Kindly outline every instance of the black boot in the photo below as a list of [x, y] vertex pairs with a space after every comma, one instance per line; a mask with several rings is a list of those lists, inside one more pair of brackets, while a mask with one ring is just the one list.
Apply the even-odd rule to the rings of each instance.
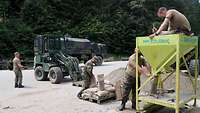
[[134, 104], [132, 104], [132, 109], [136, 110], [136, 105]]
[[17, 88], [18, 88], [18, 84], [16, 82], [14, 87]]
[[87, 88], [83, 88], [77, 95], [78, 98], [81, 99], [82, 99], [82, 95], [83, 91]]
[[81, 99], [82, 99], [82, 92], [79, 92], [77, 95], [78, 98]]
[[20, 88], [24, 88], [25, 87], [21, 84], [20, 83], [18, 87]]
[[119, 111], [123, 111], [125, 108], [125, 104], [127, 103], [123, 102], [122, 102], [119, 108]]

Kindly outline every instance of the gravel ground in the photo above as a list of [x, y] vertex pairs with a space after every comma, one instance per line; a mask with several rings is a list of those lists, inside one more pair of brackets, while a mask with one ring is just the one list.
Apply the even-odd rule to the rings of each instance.
[[[36, 81], [34, 78], [33, 74], [33, 70], [24, 70], [23, 72], [24, 78], [24, 82], [25, 88], [21, 89], [17, 89], [13, 88], [14, 73], [11, 71], [0, 71], [0, 113], [106, 113], [110, 110], [115, 109], [121, 103], [114, 100], [103, 103], [101, 105], [82, 100], [80, 100], [76, 97], [77, 93], [82, 89], [79, 87], [72, 86], [71, 80], [67, 77], [64, 82], [60, 84], [52, 84], [48, 81]], [[122, 62], [118, 61], [120, 62], [112, 62], [104, 63], [103, 66], [95, 66], [94, 69], [94, 73], [97, 74], [104, 74], [106, 75], [112, 71], [120, 67], [124, 67], [126, 66], [126, 62]]]
[[[105, 102], [100, 105], [95, 103], [87, 102], [89, 101], [80, 100], [76, 97], [77, 93], [82, 89], [79, 87], [72, 86], [72, 82], [71, 82], [70, 78], [66, 78], [63, 83], [59, 84], [52, 84], [48, 81], [36, 81], [33, 75], [34, 70], [24, 70], [23, 72], [24, 78], [24, 82], [25, 88], [21, 89], [17, 89], [13, 88], [14, 74], [12, 71], [0, 71], [0, 113], [134, 113], [134, 111], [127, 109], [127, 110], [123, 112], [119, 112], [115, 109], [120, 105], [120, 102], [118, 101], [113, 100]], [[107, 75], [108, 74], [112, 71], [121, 67], [125, 67], [127, 62], [123, 62], [119, 61], [117, 62], [112, 62], [104, 63], [103, 66], [95, 66], [94, 68], [94, 72], [96, 75], [99, 74], [103, 74]], [[157, 113], [175, 113], [172, 111], [173, 112], [168, 111], [164, 111], [156, 112]], [[132, 103], [128, 102], [126, 107], [130, 108], [131, 104]], [[198, 108], [195, 112], [188, 112], [191, 113], [200, 113]], [[198, 107], [200, 107], [200, 102], [198, 99], [197, 104], [198, 102]]]

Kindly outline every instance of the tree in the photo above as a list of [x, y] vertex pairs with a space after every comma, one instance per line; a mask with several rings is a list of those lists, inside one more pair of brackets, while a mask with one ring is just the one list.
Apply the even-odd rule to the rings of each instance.
[[[5, 0], [0, 2], [0, 20], [3, 16], [3, 22], [0, 21], [0, 45], [7, 49], [0, 50], [0, 54], [3, 54], [9, 56], [14, 51], [19, 51], [23, 53], [28, 56], [33, 56], [33, 41], [35, 36], [39, 34], [43, 35], [60, 35], [69, 34], [73, 37], [85, 38], [86, 37], [95, 42], [105, 43], [108, 47], [111, 53], [115, 53], [122, 54], [122, 52], [126, 54], [131, 54], [135, 46], [135, 38], [138, 36], [142, 36], [147, 35], [151, 33], [151, 29], [153, 24], [159, 24], [162, 20], [157, 17], [156, 13], [158, 8], [162, 6], [169, 8], [174, 8], [178, 10], [184, 14], [189, 20], [192, 26], [192, 30], [197, 34], [200, 34], [200, 12], [200, 3], [196, 0]], [[22, 46], [21, 42], [25, 42]]]

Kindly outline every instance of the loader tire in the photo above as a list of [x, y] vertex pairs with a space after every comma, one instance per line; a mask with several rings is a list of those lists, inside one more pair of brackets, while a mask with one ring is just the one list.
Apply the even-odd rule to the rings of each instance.
[[[192, 76], [195, 76], [195, 61], [196, 60], [192, 59], [189, 64], [189, 68]], [[199, 73], [197, 74], [200, 74], [200, 70]], [[199, 68], [198, 71], [200, 68], [200, 66]]]
[[50, 80], [52, 84], [60, 84], [58, 83], [62, 82], [63, 78], [63, 74], [60, 68], [58, 67], [52, 67], [49, 71], [49, 73], [48, 77], [49, 75], [49, 80]]
[[97, 66], [101, 66], [103, 62], [103, 58], [101, 56], [97, 56], [98, 58], [98, 60], [96, 64], [95, 65]]
[[43, 81], [47, 80], [47, 75], [44, 71], [44, 70], [42, 66], [37, 66], [34, 71], [35, 79], [38, 81]]

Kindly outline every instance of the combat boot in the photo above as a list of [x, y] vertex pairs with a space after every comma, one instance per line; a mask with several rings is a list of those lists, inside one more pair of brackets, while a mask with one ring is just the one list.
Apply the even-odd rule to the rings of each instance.
[[132, 104], [132, 109], [136, 110], [136, 105], [134, 104]]
[[17, 88], [18, 88], [18, 84], [16, 82], [14, 87]]
[[82, 93], [78, 93], [77, 96], [79, 99], [82, 99]]
[[77, 95], [78, 98], [81, 99], [82, 99], [82, 95], [83, 91], [87, 88], [83, 88]]
[[132, 101], [132, 109], [136, 110], [136, 100], [134, 98]]
[[25, 87], [21, 84], [20, 83], [18, 87], [20, 88], [24, 88]]
[[119, 108], [119, 111], [123, 111], [125, 108], [125, 104], [127, 103], [123, 102], [122, 102]]

